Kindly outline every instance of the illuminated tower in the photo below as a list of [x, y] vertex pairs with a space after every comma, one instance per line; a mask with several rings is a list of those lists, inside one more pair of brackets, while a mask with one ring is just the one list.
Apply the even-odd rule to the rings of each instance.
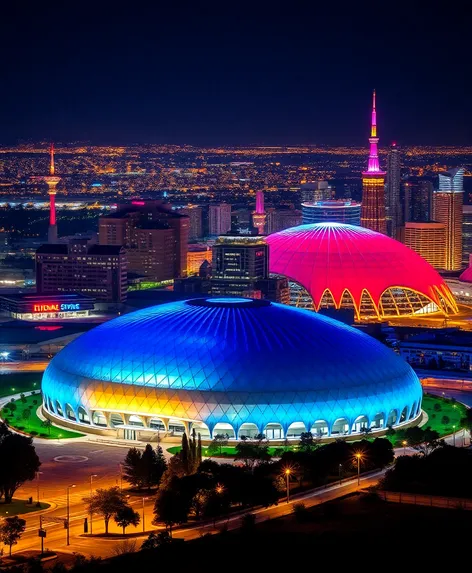
[[56, 208], [55, 203], [56, 187], [61, 178], [55, 175], [54, 158], [54, 145], [51, 143], [50, 152], [50, 170], [49, 175], [42, 177], [48, 186], [48, 192], [50, 200], [50, 213], [48, 233], [48, 243], [56, 243], [58, 238], [56, 216]]
[[264, 210], [264, 196], [263, 191], [256, 191], [256, 208], [252, 215], [252, 220], [254, 228], [258, 229], [258, 234], [263, 236], [265, 228], [266, 214]]
[[386, 195], [386, 208], [387, 230], [389, 236], [398, 240], [398, 233], [402, 224], [402, 212], [400, 200], [401, 170], [401, 160], [399, 147], [394, 141], [390, 147], [387, 160]]
[[362, 173], [363, 186], [361, 220], [361, 226], [381, 233], [386, 234], [385, 195], [385, 191], [384, 186], [386, 173], [380, 170], [377, 146], [378, 142], [376, 122], [376, 95], [374, 89], [373, 96], [373, 102], [370, 143], [370, 152], [367, 171]]

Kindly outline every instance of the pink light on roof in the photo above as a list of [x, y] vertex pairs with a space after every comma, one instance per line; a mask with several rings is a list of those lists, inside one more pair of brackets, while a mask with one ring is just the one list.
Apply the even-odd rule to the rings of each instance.
[[144, 206], [145, 204], [145, 202], [143, 201], [131, 201], [132, 206], [133, 205], [140, 206]]
[[376, 174], [374, 173], [384, 174], [380, 169], [378, 154], [378, 140], [377, 133], [376, 110], [376, 93], [374, 89], [373, 94], [373, 101], [371, 121], [371, 137], [369, 138], [370, 146], [370, 151], [368, 163], [368, 168], [366, 174]]

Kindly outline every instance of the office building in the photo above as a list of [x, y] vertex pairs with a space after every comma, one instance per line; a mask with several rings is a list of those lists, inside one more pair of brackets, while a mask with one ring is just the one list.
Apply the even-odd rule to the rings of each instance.
[[204, 261], [212, 262], [212, 251], [210, 247], [204, 244], [200, 245], [196, 244], [194, 245], [189, 245], [187, 256], [187, 274], [189, 277], [199, 275], [200, 268]]
[[60, 319], [79, 319], [88, 317], [90, 312], [94, 310], [94, 298], [82, 294], [74, 293], [69, 293], [49, 295], [21, 293], [22, 294], [12, 294], [0, 296], [0, 311], [9, 316], [18, 320], [33, 321], [40, 321]]
[[178, 277], [185, 276], [187, 267], [188, 236], [189, 230], [189, 217], [172, 210], [170, 206], [159, 201], [133, 201], [129, 204], [118, 205], [117, 210], [109, 215], [99, 218], [99, 245], [118, 245], [126, 248], [128, 260], [128, 271], [155, 281], [162, 281], [171, 280]]
[[288, 281], [284, 278], [269, 278], [269, 248], [264, 238], [256, 236], [237, 235], [239, 236], [223, 236], [218, 238], [213, 248], [212, 271], [212, 294], [222, 296], [241, 296], [247, 298], [268, 298], [273, 296], [275, 302], [288, 302]]
[[231, 230], [231, 205], [226, 203], [221, 203], [221, 204], [209, 206], [209, 234], [213, 236], [217, 236], [225, 234]]
[[439, 174], [439, 189], [433, 194], [433, 216], [435, 221], [444, 223], [446, 226], [446, 263], [445, 270], [452, 271], [460, 270], [462, 266], [462, 233], [463, 211], [463, 182], [464, 168], [456, 168]]
[[376, 95], [374, 90], [373, 95], [373, 104], [371, 125], [370, 152], [367, 171], [362, 173], [363, 190], [362, 195], [361, 225], [366, 228], [384, 234], [387, 232], [386, 224], [385, 205], [385, 172], [381, 171], [379, 162], [378, 151], [378, 142], [376, 120]]
[[404, 193], [404, 222], [427, 222], [433, 220], [433, 183], [429, 180], [418, 177], [409, 177], [403, 185]]
[[406, 222], [404, 232], [404, 241], [405, 245], [420, 255], [436, 269], [441, 270], [445, 269], [446, 259], [446, 251], [445, 247], [446, 237], [446, 226], [444, 223], [430, 222]]
[[288, 209], [273, 209], [268, 211], [266, 222], [266, 235], [276, 232], [302, 224], [302, 211], [293, 209], [286, 208]]
[[329, 222], [334, 222], [343, 223], [360, 226], [361, 208], [361, 204], [351, 200], [330, 200], [328, 201], [319, 201], [308, 203], [302, 203], [302, 223], [307, 224]]
[[200, 239], [204, 236], [203, 233], [203, 216], [202, 207], [197, 205], [188, 205], [180, 210], [179, 212], [184, 215], [188, 216], [189, 220], [189, 233], [188, 240], [193, 241]]
[[472, 252], [472, 205], [463, 205], [463, 211], [462, 234], [462, 266], [466, 268], [469, 264], [469, 259]]
[[401, 157], [399, 148], [394, 141], [390, 147], [387, 159], [386, 194], [386, 209], [387, 235], [397, 240], [400, 227], [402, 224], [403, 215], [401, 207], [400, 198], [401, 172]]
[[319, 180], [314, 182], [306, 183], [301, 184], [300, 189], [300, 198], [302, 203], [307, 202], [323, 201], [331, 199], [333, 195], [333, 191], [329, 185], [328, 181]]
[[42, 245], [36, 252], [36, 279], [37, 293], [41, 295], [51, 295], [76, 292], [90, 296], [100, 302], [119, 303], [126, 301], [127, 287], [127, 259], [125, 249], [120, 246], [97, 245], [87, 240], [73, 240], [66, 244], [53, 244]]

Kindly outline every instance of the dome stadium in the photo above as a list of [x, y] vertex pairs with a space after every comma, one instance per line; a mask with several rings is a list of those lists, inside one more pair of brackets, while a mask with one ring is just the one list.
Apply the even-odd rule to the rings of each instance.
[[358, 320], [372, 319], [379, 320], [419, 314], [441, 314], [445, 316], [459, 312], [451, 291], [437, 271], [423, 258], [401, 243], [384, 235], [366, 228], [337, 223], [320, 223], [293, 227], [268, 236], [267, 241], [270, 246], [270, 272], [288, 278], [290, 282], [291, 305], [317, 311], [321, 308], [353, 308]]
[[55, 422], [84, 431], [107, 433], [125, 439], [140, 439], [158, 431], [175, 434], [195, 428], [205, 440], [222, 433], [233, 439], [264, 433], [268, 439], [297, 438], [303, 431], [311, 431], [319, 437], [333, 437], [359, 433], [370, 427], [374, 432], [412, 422], [420, 417], [422, 390], [417, 376], [406, 362], [376, 340], [344, 324], [311, 312], [262, 300], [206, 298], [159, 305], [127, 314], [96, 327], [73, 341], [55, 356], [44, 373], [42, 385], [44, 414]]

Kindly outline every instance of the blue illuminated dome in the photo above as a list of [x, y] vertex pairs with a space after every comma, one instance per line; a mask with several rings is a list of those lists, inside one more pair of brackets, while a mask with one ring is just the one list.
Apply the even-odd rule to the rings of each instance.
[[82, 335], [63, 349], [51, 362], [43, 377], [43, 403], [46, 414], [83, 428], [86, 424], [92, 431], [121, 430], [125, 437], [145, 436], [147, 432], [189, 430], [192, 425], [205, 436], [226, 433], [231, 437], [264, 433], [271, 439], [297, 436], [304, 430], [323, 436], [336, 436], [358, 432], [370, 427], [374, 431], [412, 421], [420, 415], [422, 390], [418, 379], [410, 366], [389, 349], [370, 337], [346, 325], [311, 312], [269, 302], [233, 298], [229, 299], [196, 299], [152, 307], [125, 315], [101, 325]]

